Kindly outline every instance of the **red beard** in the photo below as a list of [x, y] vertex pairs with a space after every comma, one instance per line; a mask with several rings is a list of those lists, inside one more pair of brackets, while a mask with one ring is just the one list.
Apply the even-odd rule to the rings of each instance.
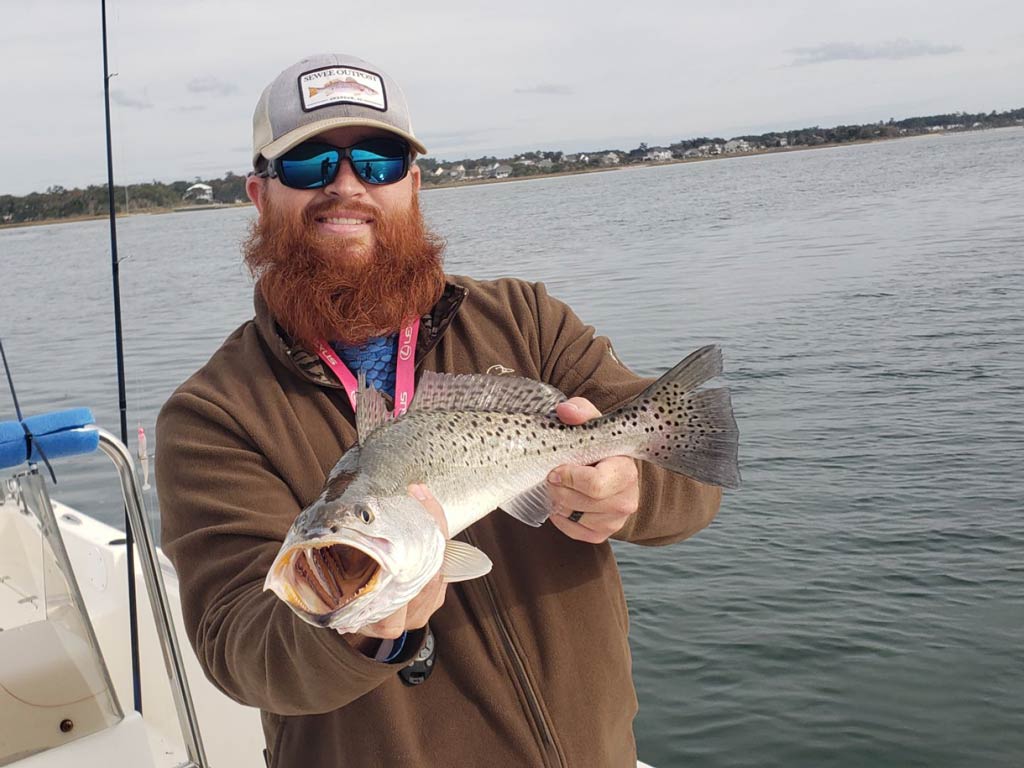
[[311, 350], [319, 338], [355, 346], [373, 337], [396, 332], [406, 320], [421, 316], [432, 308], [444, 290], [445, 280], [442, 264], [443, 240], [425, 227], [415, 196], [409, 210], [387, 214], [373, 206], [346, 202], [345, 211], [364, 213], [373, 219], [374, 243], [372, 247], [319, 234], [315, 218], [338, 207], [332, 200], [309, 206], [301, 216], [292, 216], [276, 209], [265, 195], [263, 208], [243, 247], [245, 260], [272, 315], [293, 338]]

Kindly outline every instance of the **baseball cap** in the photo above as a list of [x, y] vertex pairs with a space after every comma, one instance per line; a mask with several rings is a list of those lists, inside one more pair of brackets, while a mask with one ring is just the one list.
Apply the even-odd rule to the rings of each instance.
[[339, 54], [321, 54], [304, 58], [279, 74], [264, 90], [255, 108], [253, 119], [253, 162], [254, 168], [260, 158], [273, 159], [316, 134], [341, 126], [362, 126], [380, 128], [405, 138], [417, 153], [426, 155], [427, 149], [414, 135], [408, 108], [403, 92], [394, 80], [379, 68], [354, 56]]

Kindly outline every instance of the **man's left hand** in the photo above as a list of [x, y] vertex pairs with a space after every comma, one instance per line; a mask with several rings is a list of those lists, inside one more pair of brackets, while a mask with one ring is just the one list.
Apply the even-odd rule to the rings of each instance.
[[[638, 471], [634, 459], [623, 456], [606, 458], [591, 466], [563, 465], [553, 470], [548, 477], [549, 494], [554, 505], [551, 522], [570, 538], [591, 543], [601, 543], [620, 530], [638, 507], [639, 501]], [[557, 406], [557, 416], [566, 425], [578, 425], [600, 416], [600, 412], [590, 401], [576, 396]]]

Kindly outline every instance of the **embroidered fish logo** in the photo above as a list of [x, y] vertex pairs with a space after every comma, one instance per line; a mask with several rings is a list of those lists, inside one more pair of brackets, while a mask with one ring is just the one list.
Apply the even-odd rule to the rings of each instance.
[[509, 375], [514, 374], [515, 370], [504, 366], [500, 364], [495, 364], [486, 369], [486, 374], [491, 375]]
[[350, 77], [332, 80], [320, 87], [311, 86], [307, 86], [310, 99], [318, 94], [324, 94], [327, 96], [339, 96], [347, 94], [351, 95], [372, 96], [378, 96], [379, 92], [372, 88], [361, 83]]

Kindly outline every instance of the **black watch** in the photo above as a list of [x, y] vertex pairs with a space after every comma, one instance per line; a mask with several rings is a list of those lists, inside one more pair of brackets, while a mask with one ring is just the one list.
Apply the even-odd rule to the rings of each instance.
[[407, 663], [397, 672], [403, 683], [410, 686], [415, 686], [425, 682], [432, 672], [436, 663], [437, 644], [428, 624], [425, 628], [425, 640], [421, 649], [412, 660]]

